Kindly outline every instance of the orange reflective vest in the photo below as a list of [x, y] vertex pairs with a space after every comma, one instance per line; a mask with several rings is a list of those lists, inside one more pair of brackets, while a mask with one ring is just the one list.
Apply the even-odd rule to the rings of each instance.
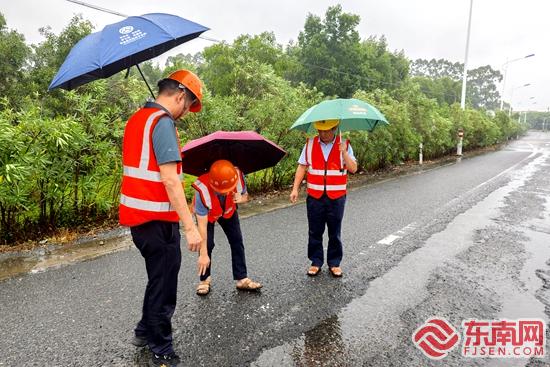
[[199, 193], [202, 203], [208, 210], [208, 221], [212, 223], [216, 222], [221, 217], [227, 219], [231, 218], [237, 208], [237, 204], [233, 202], [232, 194], [236, 192], [242, 193], [245, 186], [244, 177], [241, 171], [237, 169], [239, 178], [236, 188], [231, 192], [227, 194], [225, 202], [225, 207], [222, 209], [218, 196], [212, 188], [209, 182], [209, 174], [207, 173], [202, 175], [193, 183], [192, 187]]
[[[306, 163], [308, 164], [307, 177], [307, 194], [319, 200], [325, 191], [329, 199], [336, 199], [341, 197], [346, 194], [347, 176], [347, 170], [345, 164], [341, 171], [341, 164], [339, 147], [340, 143], [340, 136], [336, 136], [335, 141], [331, 150], [327, 162], [324, 158], [319, 138], [317, 135], [315, 138], [308, 138], [306, 144]], [[346, 146], [349, 146], [349, 141], [346, 139]]]
[[[156, 108], [141, 108], [127, 122], [124, 133], [122, 154], [123, 164], [123, 173], [119, 211], [119, 221], [122, 226], [136, 226], [154, 220], [173, 222], [179, 222], [179, 216], [170, 203], [165, 187], [161, 180], [159, 167], [154, 153], [152, 139], [153, 131], [160, 118], [168, 114], [164, 111]], [[181, 169], [181, 162], [177, 163], [177, 172], [182, 178]]]

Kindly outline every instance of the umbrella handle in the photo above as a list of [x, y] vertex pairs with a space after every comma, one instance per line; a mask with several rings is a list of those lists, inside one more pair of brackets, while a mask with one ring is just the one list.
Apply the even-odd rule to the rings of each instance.
[[[343, 157], [343, 153], [344, 152], [340, 151], [340, 147], [338, 147], [340, 154], [340, 172], [343, 173], [344, 171]], [[340, 128], [339, 127], [340, 144], [342, 144], [342, 136]]]
[[156, 98], [144, 75], [141, 70], [138, 64], [135, 65], [142, 77], [150, 92], [153, 99], [153, 100], [156, 99]]

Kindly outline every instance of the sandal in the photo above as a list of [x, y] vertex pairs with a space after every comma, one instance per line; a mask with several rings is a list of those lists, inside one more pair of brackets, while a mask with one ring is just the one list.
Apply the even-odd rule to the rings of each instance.
[[321, 268], [316, 266], [311, 265], [307, 272], [307, 275], [311, 276], [315, 276], [319, 274], [321, 270]]
[[249, 291], [257, 291], [262, 288], [261, 284], [257, 282], [255, 282], [248, 278], [246, 278], [242, 280], [241, 279], [240, 283], [241, 284], [237, 283], [236, 287], [238, 290]]
[[200, 296], [205, 296], [210, 293], [211, 285], [211, 279], [209, 276], [206, 280], [202, 281], [200, 281], [199, 285], [198, 285], [196, 290], [196, 294]]
[[336, 278], [342, 277], [343, 274], [341, 268], [339, 267], [331, 267], [329, 269], [333, 277], [338, 277]]

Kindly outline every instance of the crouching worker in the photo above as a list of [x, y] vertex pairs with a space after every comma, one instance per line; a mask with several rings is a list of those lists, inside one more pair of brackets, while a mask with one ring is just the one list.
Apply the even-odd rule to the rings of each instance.
[[200, 281], [196, 293], [202, 296], [206, 295], [210, 292], [211, 284], [211, 264], [212, 252], [215, 245], [214, 240], [214, 232], [215, 222], [219, 223], [227, 238], [231, 249], [232, 267], [233, 277], [236, 282], [236, 288], [240, 290], [257, 291], [263, 286], [259, 283], [252, 281], [247, 274], [244, 246], [237, 209], [237, 205], [249, 201], [246, 186], [243, 174], [227, 160], [218, 160], [212, 164], [208, 173], [204, 174], [197, 179], [192, 186], [196, 191], [194, 199], [194, 209], [197, 219], [198, 228], [202, 238], [198, 262]]

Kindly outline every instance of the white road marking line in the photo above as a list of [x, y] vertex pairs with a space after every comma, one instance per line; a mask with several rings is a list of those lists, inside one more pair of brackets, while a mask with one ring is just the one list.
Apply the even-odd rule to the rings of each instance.
[[385, 245], [389, 245], [393, 243], [396, 240], [401, 238], [401, 236], [397, 236], [392, 234], [377, 242], [377, 244]]
[[401, 235], [404, 235], [416, 229], [416, 222], [415, 224], [414, 222], [409, 224], [400, 230], [394, 233]]
[[[535, 148], [531, 143], [525, 143], [531, 147], [530, 155], [521, 160], [505, 170], [483, 182], [460, 196], [448, 202], [447, 205], [461, 200], [467, 195], [475, 191], [493, 181], [499, 177], [511, 171], [525, 161], [535, 156], [536, 154], [541, 153], [540, 149]], [[413, 222], [399, 230], [377, 242], [377, 244], [384, 245], [390, 245], [397, 240], [404, 237], [407, 234], [415, 229], [416, 229], [416, 224], [417, 223]]]
[[[416, 229], [417, 225], [416, 222], [412, 222], [406, 226], [390, 235], [389, 235], [376, 243], [378, 244], [385, 245], [390, 245], [395, 241], [398, 239], [402, 238], [409, 233]], [[369, 246], [370, 249], [373, 246]]]

